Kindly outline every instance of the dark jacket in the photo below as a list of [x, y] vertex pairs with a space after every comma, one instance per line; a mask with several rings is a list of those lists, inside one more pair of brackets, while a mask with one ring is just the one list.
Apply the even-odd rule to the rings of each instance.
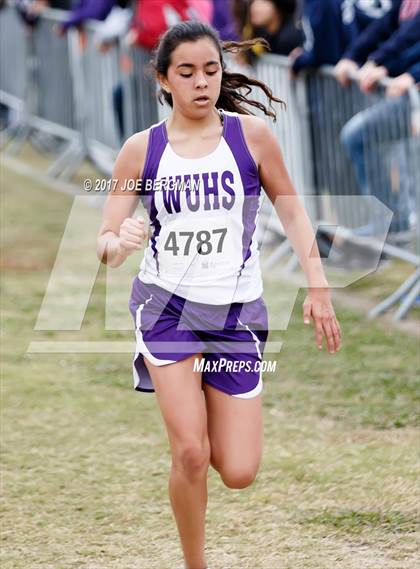
[[414, 66], [414, 74], [416, 69], [415, 64], [420, 61], [418, 45], [420, 41], [420, 10], [412, 18], [401, 22], [398, 15], [403, 1], [399, 0], [389, 13], [378, 21], [368, 26], [360, 36], [354, 40], [345, 53], [344, 57], [351, 59], [361, 65], [368, 60], [373, 61], [378, 65], [386, 67], [390, 76], [396, 76], [407, 71]]
[[304, 0], [302, 19], [305, 35], [304, 53], [297, 58], [293, 65], [293, 71], [297, 72], [304, 68], [316, 68], [325, 64], [336, 64], [356, 37], [369, 23], [382, 16], [396, 3], [400, 4], [402, 0], [382, 0], [379, 4], [374, 0]]
[[287, 56], [295, 48], [302, 45], [304, 38], [303, 31], [296, 26], [293, 18], [289, 18], [289, 20], [283, 24], [277, 32], [273, 34], [269, 34], [264, 28], [255, 27], [254, 30], [255, 37], [262, 37], [267, 40], [271, 48], [271, 53]]
[[390, 75], [395, 77], [407, 72], [412, 75], [416, 83], [420, 83], [420, 41], [418, 41], [411, 46], [407, 48], [396, 58], [390, 61], [386, 66]]

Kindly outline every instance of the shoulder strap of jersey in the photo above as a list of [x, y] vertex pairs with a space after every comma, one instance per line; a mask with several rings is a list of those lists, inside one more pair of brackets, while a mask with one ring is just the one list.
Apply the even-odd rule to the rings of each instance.
[[144, 181], [148, 179], [154, 180], [156, 177], [159, 164], [167, 142], [164, 133], [164, 121], [163, 121], [151, 126], [149, 132], [149, 137], [144, 168], [142, 177]]
[[226, 120], [225, 131], [225, 139], [233, 154], [244, 181], [246, 181], [246, 188], [259, 186], [259, 179], [258, 168], [250, 152], [246, 142], [240, 118], [238, 113], [235, 113], [223, 111]]

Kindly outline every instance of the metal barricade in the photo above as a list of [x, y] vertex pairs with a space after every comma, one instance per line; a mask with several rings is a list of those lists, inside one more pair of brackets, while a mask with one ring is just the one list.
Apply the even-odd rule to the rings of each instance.
[[132, 63], [132, 68], [131, 73], [127, 74], [124, 79], [124, 106], [125, 128], [125, 137], [131, 134], [145, 129], [159, 120], [158, 109], [158, 103], [156, 95], [157, 87], [149, 68], [151, 56], [149, 51], [139, 48], [132, 48], [126, 52]]
[[[392, 100], [385, 97], [383, 88], [365, 96], [354, 82], [348, 89], [342, 88], [333, 77], [332, 68], [327, 67], [305, 77], [306, 84], [303, 96], [298, 94], [299, 84], [289, 77], [285, 58], [270, 55], [262, 57], [256, 71], [257, 77], [267, 83], [275, 94], [291, 103], [290, 128], [283, 124], [272, 126], [283, 151], [288, 169], [299, 194], [300, 186], [306, 195], [316, 194], [315, 213], [308, 210], [312, 219], [331, 239], [336, 235], [359, 246], [385, 254], [390, 258], [399, 258], [415, 266], [415, 271], [396, 292], [369, 312], [371, 318], [383, 312], [399, 300], [403, 301], [393, 317], [398, 320], [404, 316], [418, 295], [419, 281], [419, 222], [418, 218], [420, 165], [418, 161], [420, 143], [419, 132], [412, 125], [419, 112], [419, 92], [413, 87], [408, 95]], [[264, 265], [269, 268], [291, 249], [287, 241], [276, 248]], [[312, 172], [308, 169], [302, 183], [299, 178], [299, 169], [304, 169], [306, 164], [312, 165]], [[286, 266], [289, 270], [299, 266], [295, 254]], [[304, 134], [293, 141], [293, 131]], [[368, 204], [362, 197], [375, 196]]]
[[[6, 6], [0, 10], [0, 101], [8, 106], [21, 109], [25, 95], [27, 55], [26, 48], [26, 31], [16, 11]], [[13, 70], [10, 69], [11, 63], [11, 53], [13, 56]]]
[[[385, 88], [389, 81], [385, 79], [376, 91], [367, 95], [363, 94], [355, 82], [347, 89], [343, 88], [334, 80], [332, 67], [321, 68], [316, 75], [308, 75], [307, 80], [312, 132], [312, 150], [316, 189], [319, 196], [319, 222], [326, 221], [326, 231], [334, 223], [345, 228], [341, 233], [347, 240], [380, 252], [390, 258], [399, 258], [415, 266], [414, 272], [395, 292], [369, 312], [368, 316], [372, 318], [384, 312], [398, 301], [402, 301], [394, 315], [395, 320], [402, 318], [413, 304], [420, 291], [420, 252], [419, 221], [420, 165], [418, 161], [420, 146], [420, 129], [414, 125], [420, 106], [420, 96], [415, 86], [406, 94], [396, 98], [386, 97]], [[335, 198], [344, 194], [355, 198], [349, 201]], [[370, 196], [368, 207], [364, 198]]]
[[353, 200], [351, 208], [337, 210], [342, 205], [339, 200], [321, 199], [321, 216], [326, 211], [335, 215], [342, 225], [354, 229], [356, 235], [381, 238], [386, 237], [389, 228], [391, 234], [406, 232], [415, 225], [415, 191], [414, 184], [416, 163], [410, 160], [409, 149], [416, 142], [411, 133], [411, 98], [407, 96], [396, 98], [385, 97], [382, 88], [369, 95], [364, 95], [354, 83], [349, 89], [341, 88], [328, 68], [307, 77], [312, 142], [315, 184], [318, 195], [331, 197], [335, 195], [374, 196], [391, 211], [386, 216], [382, 208], [364, 208], [362, 200]]
[[[34, 26], [25, 25], [12, 6], [6, 6], [0, 12], [1, 41], [3, 45], [1, 50], [0, 99], [4, 104], [21, 111], [20, 120], [10, 135], [8, 151], [13, 152], [19, 151], [24, 141], [36, 130], [47, 132], [51, 135], [70, 140], [76, 137], [72, 91], [72, 80], [69, 65], [68, 43], [53, 33], [53, 26], [62, 16], [63, 12], [48, 10], [48, 16], [39, 19]], [[13, 60], [15, 66], [9, 67]], [[9, 56], [13, 52], [13, 59]]]
[[[290, 77], [288, 58], [276, 55], [267, 54], [260, 58], [253, 71], [256, 78], [269, 86], [275, 96], [283, 100], [287, 104], [285, 109], [277, 102], [272, 103], [277, 115], [276, 123], [257, 109], [255, 113], [265, 120], [275, 136], [281, 148], [285, 164], [296, 189], [311, 218], [315, 220], [317, 216], [315, 199], [306, 199], [314, 193], [309, 131], [307, 97], [305, 89], [305, 82], [300, 77], [293, 82]], [[262, 240], [273, 241], [273, 233], [277, 241], [280, 237], [283, 241], [263, 263], [264, 269], [269, 269], [283, 257], [292, 251], [291, 244], [287, 241], [285, 232], [277, 215], [273, 215], [273, 206], [266, 198], [262, 205], [260, 219]], [[267, 99], [264, 93], [258, 88], [253, 88], [252, 93], [253, 98], [267, 105]], [[299, 265], [297, 256], [293, 255], [285, 267], [286, 272], [294, 269]]]
[[119, 46], [117, 45], [105, 53], [100, 53], [95, 38], [96, 29], [99, 24], [87, 23], [81, 33], [75, 30], [68, 31], [69, 51], [69, 63], [73, 86], [72, 97], [76, 111], [75, 119], [79, 135], [51, 167], [49, 173], [67, 179], [73, 174], [83, 160], [87, 160], [93, 163], [103, 174], [110, 176], [117, 151], [121, 145], [121, 139], [118, 130], [116, 113], [114, 107], [114, 92], [121, 82], [121, 77], [119, 61]]
[[65, 38], [60, 38], [54, 33], [53, 28], [62, 18], [63, 12], [51, 11], [47, 17], [40, 18], [34, 33], [34, 42], [35, 54], [38, 61], [38, 68], [36, 85], [39, 93], [37, 116], [53, 125], [59, 125], [75, 131], [76, 129], [74, 102], [72, 95], [72, 78], [70, 66], [69, 45]]
[[84, 39], [85, 45], [79, 49], [80, 64], [76, 78], [78, 89], [83, 95], [83, 99], [85, 111], [84, 127], [87, 141], [101, 144], [108, 148], [116, 150], [120, 147], [120, 138], [118, 132], [116, 119], [113, 107], [113, 93], [120, 81], [119, 58], [119, 51], [118, 46], [112, 47], [105, 53], [100, 53], [95, 38], [96, 24], [90, 23], [84, 27]]
[[[307, 99], [304, 82], [300, 77], [295, 81], [291, 81], [288, 61], [286, 57], [267, 54], [258, 61], [255, 70], [256, 78], [268, 85], [275, 96], [286, 102], [286, 109], [282, 110], [281, 104], [273, 103], [277, 113], [277, 120], [274, 124], [271, 118], [267, 118], [260, 112], [260, 116], [266, 119], [282, 150], [283, 157], [289, 173], [298, 192], [307, 195], [313, 193], [313, 182], [312, 165], [310, 159], [310, 152], [309, 125], [307, 119]], [[252, 93], [259, 101], [267, 103], [266, 96], [258, 88]]]

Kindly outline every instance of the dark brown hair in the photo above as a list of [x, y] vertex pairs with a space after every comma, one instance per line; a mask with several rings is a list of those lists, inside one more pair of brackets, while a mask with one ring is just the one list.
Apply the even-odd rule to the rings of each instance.
[[[231, 41], [227, 42], [222, 42], [216, 30], [208, 24], [194, 20], [180, 22], [168, 29], [161, 38], [158, 47], [156, 48], [152, 65], [156, 73], [166, 77], [172, 52], [181, 44], [185, 42], [193, 42], [205, 37], [212, 40], [219, 52], [222, 69], [221, 89], [219, 98], [216, 104], [217, 108], [241, 114], [253, 114], [243, 106], [245, 104], [259, 109], [276, 121], [276, 113], [272, 106], [273, 100], [285, 106], [285, 102], [274, 96], [271, 90], [265, 83], [238, 72], [227, 72], [222, 52], [236, 52], [248, 49], [256, 43], [261, 43], [269, 50], [269, 45], [262, 37], [240, 42]], [[269, 100], [269, 107], [260, 102], [246, 97], [252, 92], [252, 87], [257, 87], [261, 89]], [[163, 105], [163, 100], [167, 102], [169, 106], [173, 107], [172, 95], [161, 89], [158, 94], [159, 101]]]

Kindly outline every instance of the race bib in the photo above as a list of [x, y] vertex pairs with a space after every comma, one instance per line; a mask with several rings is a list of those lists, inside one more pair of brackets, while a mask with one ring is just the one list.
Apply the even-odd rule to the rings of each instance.
[[162, 275], [166, 274], [190, 280], [193, 276], [206, 278], [208, 275], [216, 273], [221, 276], [231, 270], [236, 258], [240, 259], [242, 245], [235, 236], [230, 216], [220, 212], [210, 215], [204, 215], [200, 213], [197, 219], [190, 215], [186, 218], [178, 217], [162, 226], [159, 238], [159, 268]]

